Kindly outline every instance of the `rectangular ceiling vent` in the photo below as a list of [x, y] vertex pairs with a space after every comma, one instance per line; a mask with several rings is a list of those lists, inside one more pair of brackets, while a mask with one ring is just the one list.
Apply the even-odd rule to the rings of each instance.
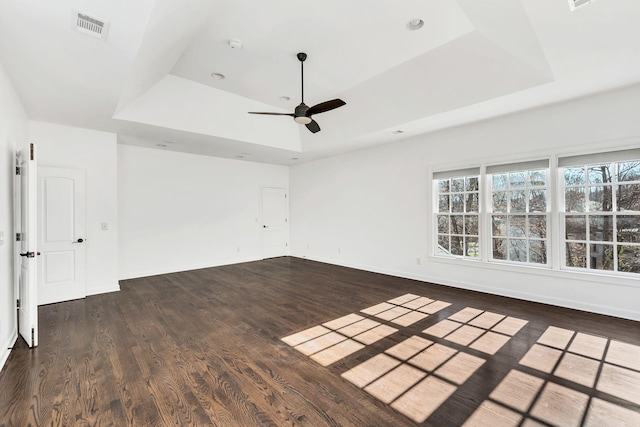
[[82, 13], [78, 12], [77, 14], [76, 23], [77, 30], [82, 33], [89, 35], [102, 40], [106, 40], [107, 35], [109, 27], [109, 23], [106, 22]]
[[584, 6], [593, 1], [594, 0], [568, 0], [571, 12], [572, 11], [573, 11], [580, 7]]

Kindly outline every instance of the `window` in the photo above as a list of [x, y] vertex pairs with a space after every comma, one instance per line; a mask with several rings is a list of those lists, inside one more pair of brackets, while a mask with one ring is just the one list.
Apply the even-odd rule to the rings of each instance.
[[437, 194], [437, 211], [436, 215], [437, 243], [436, 254], [443, 255], [476, 258], [480, 258], [479, 233], [479, 168], [475, 168], [434, 174], [435, 193]]
[[564, 186], [563, 193], [564, 197], [563, 216], [565, 254], [564, 265], [569, 268], [575, 268], [616, 272], [640, 273], [640, 157], [632, 161], [608, 161], [607, 157], [614, 158], [626, 152], [610, 153], [597, 163], [575, 164], [578, 160], [598, 160], [597, 155], [563, 159], [559, 161]]
[[548, 264], [547, 249], [547, 225], [548, 221], [547, 186], [548, 161], [544, 161], [494, 166], [487, 167], [487, 172], [491, 174], [491, 238], [491, 259], [543, 265]]
[[459, 259], [471, 259], [483, 262], [544, 267], [554, 270], [601, 272], [637, 278], [640, 273], [640, 148], [620, 151], [562, 157], [557, 157], [557, 166], [546, 159], [440, 172], [433, 173], [433, 242], [435, 255]]

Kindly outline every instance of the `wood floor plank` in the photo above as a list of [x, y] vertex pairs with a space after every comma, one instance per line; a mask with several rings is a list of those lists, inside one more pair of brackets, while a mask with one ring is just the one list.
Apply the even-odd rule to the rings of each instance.
[[[622, 393], [611, 389], [609, 377], [634, 388], [640, 371], [628, 352], [640, 351], [640, 323], [361, 271], [287, 257], [255, 262], [121, 281], [121, 292], [40, 307], [40, 346], [32, 350], [19, 340], [0, 375], [0, 426], [269, 426], [457, 426], [483, 419], [489, 413], [512, 413], [526, 425], [563, 419], [559, 414], [540, 412], [550, 393], [531, 396], [526, 405], [510, 403], [509, 396], [494, 390], [503, 390], [509, 378], [532, 378], [533, 382], [550, 385], [544, 390], [564, 390], [598, 404], [592, 415], [584, 405], [575, 406], [571, 422], [600, 419], [602, 410], [636, 420], [640, 409], [633, 390]], [[365, 318], [363, 325], [378, 323], [397, 331], [376, 340], [363, 340], [362, 348], [324, 366], [293, 347], [302, 343], [281, 339], [352, 314]], [[415, 373], [420, 378], [385, 378], [403, 387], [381, 399], [341, 376], [410, 338], [429, 345], [408, 357], [397, 357], [392, 349], [385, 354], [400, 373]], [[541, 350], [568, 355], [563, 359], [589, 358], [589, 376], [605, 374], [601, 382], [574, 381], [581, 373], [567, 375], [566, 367], [539, 369], [537, 363], [519, 363], [535, 345]], [[476, 360], [472, 374], [452, 378], [451, 369], [411, 362], [430, 358], [432, 344], [463, 360]], [[473, 323], [478, 332], [462, 340], [447, 332], [429, 334], [430, 328], [449, 318], [464, 323], [469, 309], [489, 313]], [[410, 317], [412, 322], [393, 322], [365, 311], [385, 303]], [[552, 348], [544, 333], [562, 328], [575, 340]], [[424, 317], [422, 302], [438, 301], [438, 309]], [[345, 339], [358, 340], [358, 325], [345, 328]], [[487, 339], [499, 334], [500, 344], [486, 351]], [[314, 329], [321, 335], [341, 332], [328, 327]], [[367, 384], [376, 382], [376, 373], [368, 373]], [[494, 325], [504, 317], [512, 322]], [[406, 303], [407, 295], [420, 303]]]

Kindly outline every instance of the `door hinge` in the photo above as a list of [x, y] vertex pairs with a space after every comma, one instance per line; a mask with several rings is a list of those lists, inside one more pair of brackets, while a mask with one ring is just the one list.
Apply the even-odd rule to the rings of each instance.
[[21, 168], [18, 166], [16, 166], [16, 175], [21, 175]]
[[17, 299], [16, 304], [17, 309], [20, 309], [20, 299]]
[[32, 143], [30, 143], [30, 160], [35, 160], [35, 145]]
[[31, 328], [31, 347], [35, 347], [35, 333], [34, 328]]
[[18, 241], [18, 242], [22, 240], [22, 233], [16, 233], [16, 241]]

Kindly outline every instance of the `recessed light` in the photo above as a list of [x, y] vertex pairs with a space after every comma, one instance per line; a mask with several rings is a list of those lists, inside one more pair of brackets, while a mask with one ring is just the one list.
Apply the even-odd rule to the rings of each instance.
[[404, 133], [404, 131], [402, 130], [396, 130], [391, 133], [394, 135], [398, 135]]
[[167, 146], [167, 144], [159, 143], [155, 145], [159, 147], [166, 148]]
[[229, 47], [233, 49], [241, 49], [243, 45], [242, 46], [242, 42], [238, 40], [232, 39], [233, 40], [229, 40], [228, 43]]
[[241, 159], [242, 159], [246, 156], [242, 155], [237, 155], [234, 157]]
[[424, 22], [422, 19], [416, 18], [407, 22], [406, 27], [409, 30], [417, 30], [423, 27], [424, 26]]
[[294, 157], [290, 159], [293, 160], [295, 161], [300, 159], [298, 157]]
[[282, 101], [289, 101], [291, 98], [288, 96], [280, 96], [279, 100], [280, 99]]
[[211, 77], [216, 80], [223, 80], [227, 77], [226, 76], [220, 73], [211, 73]]

